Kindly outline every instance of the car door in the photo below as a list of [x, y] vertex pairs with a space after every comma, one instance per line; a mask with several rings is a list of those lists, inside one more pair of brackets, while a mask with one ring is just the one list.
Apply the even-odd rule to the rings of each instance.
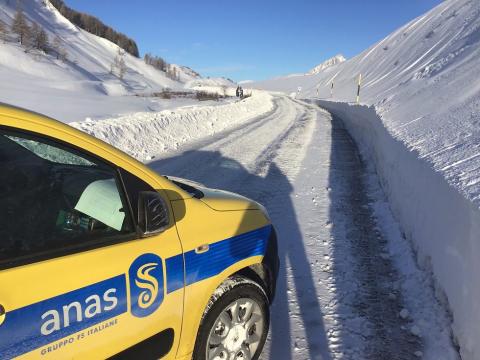
[[[141, 342], [151, 346], [148, 354], [158, 357], [174, 355], [180, 334], [183, 305], [183, 260], [180, 243], [166, 198], [146, 182], [117, 165], [100, 159], [73, 146], [40, 134], [0, 126], [0, 358], [105, 358], [131, 347]], [[162, 209], [166, 222], [160, 228], [142, 232], [139, 217], [151, 221], [150, 204], [157, 210]], [[166, 258], [170, 269], [169, 285], [167, 290]]]

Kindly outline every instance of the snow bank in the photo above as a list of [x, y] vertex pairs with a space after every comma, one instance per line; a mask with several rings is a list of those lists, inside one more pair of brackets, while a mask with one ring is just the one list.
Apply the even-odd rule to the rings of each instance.
[[439, 298], [447, 301], [453, 316], [453, 329], [458, 341], [463, 359], [480, 359], [480, 306], [478, 302], [480, 295], [480, 284], [477, 280], [480, 273], [480, 210], [466, 198], [424, 159], [420, 158], [418, 152], [408, 148], [389, 132], [373, 107], [362, 106], [324, 101], [317, 101], [320, 105], [343, 119], [346, 125], [365, 157], [373, 160], [394, 214], [401, 224], [406, 237], [412, 241], [420, 266], [434, 273], [436, 278]]
[[160, 153], [164, 154], [177, 150], [183, 145], [209, 136], [240, 124], [255, 117], [273, 110], [274, 105], [272, 96], [265, 92], [256, 91], [254, 95], [241, 101], [213, 106], [190, 106], [177, 109], [158, 112], [139, 112], [115, 118], [100, 120], [90, 120], [69, 124], [109, 143], [142, 161], [147, 161], [152, 159]]

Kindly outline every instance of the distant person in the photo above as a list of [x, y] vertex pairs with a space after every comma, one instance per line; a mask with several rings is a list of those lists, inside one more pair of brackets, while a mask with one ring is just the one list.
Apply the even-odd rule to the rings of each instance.
[[239, 89], [239, 96], [242, 100], [244, 96], [243, 88], [241, 86]]
[[236, 97], [240, 97], [240, 86], [238, 85], [236, 89]]

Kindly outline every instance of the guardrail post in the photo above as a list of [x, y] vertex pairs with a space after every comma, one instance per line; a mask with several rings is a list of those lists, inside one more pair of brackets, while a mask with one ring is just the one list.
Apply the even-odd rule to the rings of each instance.
[[358, 79], [358, 85], [357, 92], [356, 103], [359, 104], [360, 100], [360, 94], [362, 78], [362, 74], [360, 72]]

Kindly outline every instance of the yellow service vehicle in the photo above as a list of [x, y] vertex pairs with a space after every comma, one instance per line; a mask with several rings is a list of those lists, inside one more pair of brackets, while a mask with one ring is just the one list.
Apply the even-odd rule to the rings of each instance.
[[258, 359], [265, 341], [269, 326], [269, 307], [274, 295], [278, 264], [276, 236], [265, 209], [261, 205], [235, 194], [204, 188], [194, 183], [162, 176], [115, 148], [69, 126], [43, 116], [5, 105], [0, 105], [0, 359], [97, 359], [114, 358], [159, 359]]

